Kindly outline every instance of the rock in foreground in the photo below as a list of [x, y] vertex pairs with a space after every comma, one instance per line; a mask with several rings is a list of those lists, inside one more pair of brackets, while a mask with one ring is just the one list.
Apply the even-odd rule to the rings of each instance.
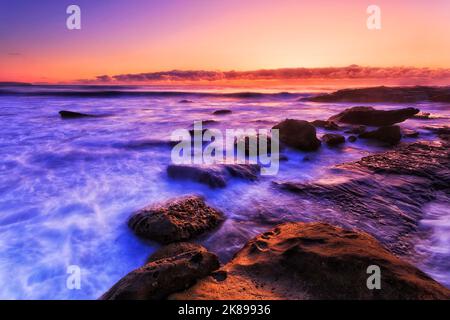
[[354, 107], [346, 109], [340, 113], [329, 118], [329, 121], [333, 121], [337, 122], [357, 125], [378, 126], [389, 126], [398, 123], [402, 122], [412, 117], [421, 110], [414, 108], [403, 108], [403, 109], [384, 111], [386, 110], [377, 110], [372, 107], [366, 107], [362, 106], [360, 107]]
[[321, 144], [320, 140], [316, 138], [316, 130], [314, 126], [308, 122], [303, 120], [286, 119], [272, 128], [279, 130], [279, 137], [280, 141], [290, 147], [298, 149], [305, 151], [313, 151], [318, 149]]
[[[213, 274], [199, 281], [194, 286], [183, 292], [173, 294], [168, 298], [175, 299], [378, 299], [449, 299], [450, 291], [413, 266], [401, 260], [382, 247], [375, 239], [364, 233], [346, 230], [323, 223], [286, 223], [258, 236], [246, 244], [229, 263]], [[369, 290], [367, 286], [367, 268], [373, 264], [381, 268], [381, 290]]]
[[153, 255], [158, 258], [148, 263], [144, 266], [133, 271], [128, 274], [117, 283], [100, 298], [104, 300], [158, 300], [166, 298], [170, 294], [185, 289], [193, 284], [199, 279], [208, 275], [220, 266], [217, 256], [209, 252], [204, 248], [198, 245], [192, 244], [180, 247], [175, 244], [162, 248]]
[[161, 205], [155, 206], [150, 206], [140, 210], [131, 217], [128, 223], [129, 227], [139, 236], [162, 243], [168, 243], [187, 240], [199, 235], [216, 227], [223, 221], [223, 214], [219, 211], [206, 205], [202, 197], [194, 196], [190, 196], [183, 198], [169, 201]]

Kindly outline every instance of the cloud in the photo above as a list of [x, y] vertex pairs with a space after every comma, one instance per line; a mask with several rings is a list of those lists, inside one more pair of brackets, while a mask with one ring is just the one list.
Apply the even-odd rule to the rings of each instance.
[[416, 78], [427, 79], [450, 79], [450, 69], [438, 68], [394, 67], [365, 67], [356, 65], [352, 65], [347, 67], [309, 68], [298, 68], [266, 69], [250, 71], [218, 71], [196, 70], [177, 70], [131, 74], [123, 74], [110, 76], [104, 75], [96, 77], [96, 82], [165, 82], [226, 81], [246, 80], [250, 81], [259, 80], [292, 80], [315, 79], [408, 79]]

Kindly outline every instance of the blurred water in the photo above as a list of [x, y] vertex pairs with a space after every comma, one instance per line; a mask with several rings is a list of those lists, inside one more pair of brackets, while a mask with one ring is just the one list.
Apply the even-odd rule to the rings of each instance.
[[[137, 238], [128, 230], [126, 223], [130, 214], [143, 206], [170, 198], [193, 193], [204, 195], [209, 203], [225, 212], [229, 218], [218, 232], [199, 241], [213, 248], [215, 241], [227, 241], [221, 247], [221, 258], [228, 258], [250, 237], [267, 227], [265, 223], [293, 220], [308, 221], [327, 217], [352, 225], [331, 208], [325, 210], [313, 203], [303, 204], [302, 210], [296, 210], [294, 198], [273, 189], [271, 185], [272, 177], [263, 177], [257, 182], [234, 180], [224, 190], [212, 190], [200, 184], [168, 180], [165, 169], [170, 162], [170, 148], [166, 144], [172, 131], [179, 128], [190, 128], [195, 120], [216, 120], [212, 127], [221, 129], [230, 128], [269, 128], [287, 117], [308, 120], [325, 119], [350, 105], [298, 102], [307, 92], [298, 92], [291, 95], [238, 96], [215, 94], [191, 94], [94, 97], [35, 95], [0, 95], [0, 284], [0, 299], [93, 299], [99, 296], [126, 273], [141, 265], [157, 245]], [[384, 149], [374, 144], [357, 141], [338, 149], [322, 148], [316, 153], [286, 151], [289, 161], [282, 163], [277, 179], [311, 180], [321, 176], [326, 168], [332, 165], [361, 158], [369, 153]], [[79, 265], [82, 271], [81, 290], [68, 290], [66, 286], [66, 270], [68, 265]], [[431, 132], [419, 128], [425, 125], [443, 125], [448, 119], [422, 120], [408, 120], [402, 126], [420, 130], [422, 139], [435, 139]], [[105, 117], [63, 120], [57, 114], [61, 109], [100, 115]], [[449, 107], [439, 104], [419, 104], [420, 109], [444, 117], [450, 117]], [[439, 241], [447, 241], [439, 223], [433, 236]], [[446, 270], [432, 274], [448, 284], [450, 276]], [[231, 109], [234, 113], [224, 116], [213, 116], [212, 112], [218, 109]], [[448, 202], [439, 219], [449, 222]], [[401, 106], [377, 104], [377, 107], [387, 109]], [[180, 103], [186, 98], [192, 103]], [[434, 250], [432, 246], [427, 246], [427, 250]]]

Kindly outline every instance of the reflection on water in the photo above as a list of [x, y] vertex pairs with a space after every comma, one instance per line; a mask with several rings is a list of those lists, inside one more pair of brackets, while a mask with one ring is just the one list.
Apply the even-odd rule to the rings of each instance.
[[[286, 117], [309, 120], [325, 119], [345, 108], [348, 104], [325, 104], [298, 102], [306, 93], [272, 95], [185, 95], [176, 94], [103, 97], [0, 95], [0, 284], [0, 298], [57, 299], [97, 298], [123, 275], [142, 264], [157, 245], [139, 240], [127, 229], [126, 222], [131, 212], [148, 204], [191, 193], [203, 194], [209, 203], [224, 211], [229, 219], [217, 233], [199, 240], [207, 246], [217, 248], [215, 242], [224, 240], [223, 233], [227, 234], [227, 242], [219, 253], [223, 259], [228, 259], [246, 239], [277, 222], [291, 220], [311, 221], [326, 216], [345, 225], [353, 224], [333, 209], [315, 208], [316, 204], [304, 202], [301, 207], [288, 195], [280, 193], [271, 186], [272, 177], [262, 177], [258, 182], [232, 181], [225, 189], [218, 191], [196, 183], [172, 181], [167, 178], [166, 167], [170, 162], [170, 147], [166, 144], [172, 131], [179, 128], [190, 128], [195, 120], [216, 120], [214, 128], [269, 128]], [[314, 154], [287, 150], [288, 161], [281, 162], [277, 179], [311, 180], [323, 175], [325, 169], [335, 164], [354, 160], [383, 148], [358, 141], [337, 149], [324, 147]], [[434, 242], [424, 249], [443, 256], [435, 262], [441, 264], [450, 254], [442, 251], [448, 240], [440, 222], [435, 224]], [[80, 265], [82, 272], [81, 290], [67, 290], [66, 285], [66, 269], [68, 265]], [[57, 115], [60, 109], [106, 116], [98, 118], [63, 120]], [[449, 117], [449, 109], [439, 104], [419, 104], [420, 110]], [[413, 130], [425, 125], [441, 125], [446, 119], [435, 119], [430, 121], [409, 120], [402, 125]], [[430, 273], [448, 285], [449, 278], [440, 267]], [[444, 204], [439, 219], [448, 223], [449, 213]], [[230, 115], [211, 115], [216, 109], [231, 109]], [[424, 139], [435, 138], [429, 131], [419, 129]], [[377, 105], [383, 109], [395, 108], [399, 106]], [[191, 103], [179, 103], [183, 99], [189, 99]], [[319, 136], [325, 133], [319, 129]]]

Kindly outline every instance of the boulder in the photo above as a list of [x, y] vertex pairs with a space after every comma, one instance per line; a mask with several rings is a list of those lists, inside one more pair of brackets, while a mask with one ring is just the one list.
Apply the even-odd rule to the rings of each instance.
[[160, 300], [165, 298], [170, 294], [187, 288], [192, 285], [198, 280], [210, 274], [220, 266], [217, 256], [209, 252], [204, 248], [195, 244], [183, 247], [175, 244], [170, 247], [164, 247], [154, 254], [155, 258], [144, 266], [133, 271], [128, 274], [120, 280], [99, 299], [105, 300]]
[[149, 206], [142, 209], [133, 214], [129, 220], [128, 225], [137, 235], [147, 239], [154, 240], [161, 243], [168, 243], [188, 240], [217, 227], [224, 219], [223, 213], [218, 210], [208, 206], [200, 196], [189, 196], [186, 197], [168, 201], [162, 204]]
[[232, 112], [231, 110], [225, 109], [220, 109], [222, 110], [217, 110], [213, 112], [213, 115], [222, 115], [231, 114]]
[[207, 185], [212, 188], [222, 188], [226, 187], [228, 181], [231, 177], [235, 177], [253, 181], [257, 179], [260, 171], [260, 166], [256, 164], [214, 164], [208, 165], [172, 164], [167, 167], [167, 172], [170, 178], [181, 180], [189, 180]]
[[329, 146], [335, 146], [340, 144], [345, 143], [345, 137], [339, 134], [324, 134], [326, 135], [322, 136], [322, 142], [326, 143]]
[[334, 121], [342, 123], [353, 124], [357, 125], [378, 126], [388, 126], [405, 121], [406, 119], [410, 118], [419, 112], [419, 109], [413, 108], [406, 108], [395, 110], [391, 110], [387, 111], [383, 110], [377, 110], [372, 107], [367, 107], [363, 106], [361, 107], [354, 107], [346, 109], [340, 113], [331, 117], [330, 117], [329, 121]]
[[346, 139], [350, 142], [355, 142], [357, 139], [357, 137], [352, 135], [350, 136]]
[[[450, 299], [450, 291], [410, 264], [396, 257], [382, 246], [374, 238], [363, 232], [344, 229], [324, 223], [287, 223], [278, 226], [249, 241], [235, 256], [230, 262], [213, 274], [200, 280], [192, 287], [182, 292], [172, 294], [169, 299], [187, 300], [192, 299], [228, 300], [281, 299]], [[370, 290], [367, 285], [370, 274], [368, 268], [375, 265], [381, 269], [381, 290]]]
[[290, 147], [298, 149], [305, 151], [313, 151], [318, 149], [321, 144], [320, 140], [316, 138], [316, 130], [314, 126], [308, 122], [303, 120], [286, 119], [272, 128], [279, 130], [279, 135], [280, 141]]
[[67, 111], [63, 110], [58, 112], [63, 119], [72, 119], [88, 117], [95, 117], [92, 115], [81, 113], [71, 111]]
[[402, 136], [401, 131], [399, 126], [384, 126], [386, 127], [381, 127], [373, 131], [367, 132], [364, 133], [359, 135], [360, 138], [368, 139], [372, 139], [376, 140], [392, 145], [398, 144], [400, 141]]
[[315, 120], [310, 123], [313, 125], [317, 128], [322, 128], [328, 130], [339, 130], [340, 128], [336, 123], [332, 121], [320, 120]]

